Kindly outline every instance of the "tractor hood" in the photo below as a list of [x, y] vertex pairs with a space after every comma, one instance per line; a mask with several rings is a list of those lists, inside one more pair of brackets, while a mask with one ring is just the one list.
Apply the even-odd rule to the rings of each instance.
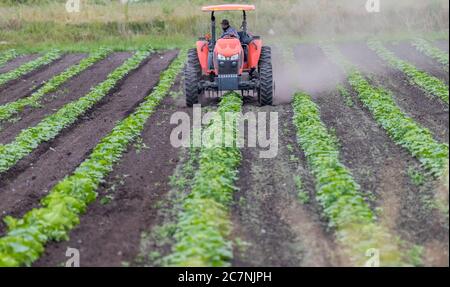
[[240, 54], [240, 53], [242, 49], [240, 41], [237, 39], [219, 39], [216, 44], [214, 52], [215, 55], [219, 54], [224, 56], [225, 57], [230, 57], [235, 55]]

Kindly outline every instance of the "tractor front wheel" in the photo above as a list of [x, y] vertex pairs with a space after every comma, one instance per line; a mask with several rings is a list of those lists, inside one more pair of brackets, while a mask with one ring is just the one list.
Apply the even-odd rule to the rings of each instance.
[[186, 66], [184, 72], [184, 87], [186, 98], [186, 106], [191, 107], [195, 104], [199, 104], [199, 98], [201, 94], [199, 88], [199, 83], [201, 79], [201, 68], [196, 49], [190, 49], [188, 52], [188, 57]]
[[263, 106], [272, 105], [273, 99], [274, 88], [273, 75], [272, 65], [271, 48], [263, 45], [259, 62], [259, 73], [260, 85], [258, 93], [258, 97], [260, 105]]

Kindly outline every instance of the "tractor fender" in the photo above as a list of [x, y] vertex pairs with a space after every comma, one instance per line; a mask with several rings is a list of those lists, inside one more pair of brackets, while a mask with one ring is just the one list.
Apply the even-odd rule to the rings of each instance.
[[253, 39], [248, 46], [248, 66], [250, 69], [255, 68], [257, 68], [261, 54], [262, 46], [262, 40], [260, 39]]
[[196, 42], [197, 55], [199, 60], [202, 71], [203, 74], [207, 74], [208, 70], [208, 52], [209, 54], [208, 42], [206, 41], [201, 40]]

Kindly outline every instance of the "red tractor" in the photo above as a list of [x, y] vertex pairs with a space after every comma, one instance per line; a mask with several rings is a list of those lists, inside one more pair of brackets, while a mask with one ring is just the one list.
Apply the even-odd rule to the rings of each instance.
[[[201, 97], [206, 91], [218, 93], [222, 91], [241, 91], [242, 95], [252, 93], [257, 95], [258, 101], [260, 105], [272, 105], [272, 101], [274, 92], [274, 86], [271, 56], [271, 49], [267, 46], [263, 46], [261, 38], [257, 36], [250, 35], [247, 31], [247, 17], [246, 12], [255, 10], [255, 5], [246, 5], [233, 4], [229, 5], [219, 5], [202, 7], [202, 11], [211, 12], [211, 34], [200, 38], [196, 43], [196, 48], [189, 50], [187, 64], [185, 70], [185, 93], [187, 106], [191, 107], [195, 104], [199, 103]], [[216, 40], [216, 28], [215, 13], [220, 11], [242, 11], [243, 15], [242, 30], [237, 33], [239, 37], [227, 36]]]

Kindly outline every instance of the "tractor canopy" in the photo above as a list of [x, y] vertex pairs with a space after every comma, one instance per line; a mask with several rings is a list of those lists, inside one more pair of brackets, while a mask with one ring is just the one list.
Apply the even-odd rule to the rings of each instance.
[[218, 5], [206, 6], [202, 7], [202, 11], [207, 12], [229, 11], [252, 11], [256, 10], [256, 9], [255, 5], [232, 4], [231, 4], [227, 4], [223, 5]]

